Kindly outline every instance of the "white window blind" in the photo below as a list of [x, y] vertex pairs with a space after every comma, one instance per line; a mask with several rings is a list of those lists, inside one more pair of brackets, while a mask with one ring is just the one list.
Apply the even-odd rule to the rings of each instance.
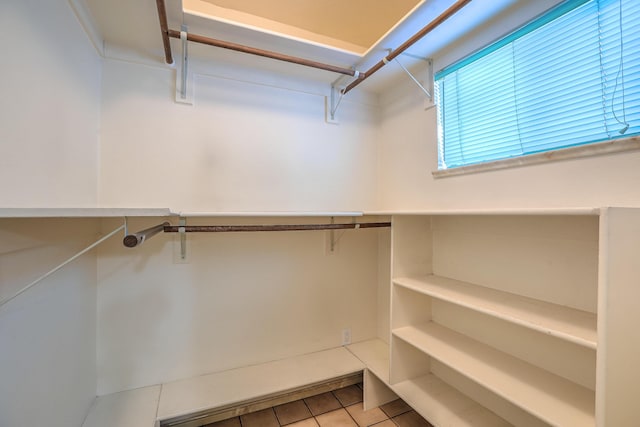
[[439, 149], [439, 170], [613, 139], [640, 133], [640, 0], [569, 0], [503, 39], [436, 74], [436, 95]]

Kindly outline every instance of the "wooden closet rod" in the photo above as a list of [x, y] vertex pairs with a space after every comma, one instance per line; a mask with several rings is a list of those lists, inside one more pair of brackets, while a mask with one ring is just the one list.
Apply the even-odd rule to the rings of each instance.
[[[351, 69], [318, 62], [302, 58], [291, 56], [238, 44], [194, 34], [187, 33], [187, 40], [194, 42], [227, 49], [268, 58], [297, 64], [305, 66], [337, 73], [350, 76], [354, 76], [357, 74], [355, 70]], [[181, 32], [169, 29], [165, 5], [165, 0], [156, 0], [158, 15], [163, 41], [166, 62], [171, 65], [173, 61], [169, 37], [181, 39]]]
[[189, 233], [200, 232], [255, 232], [278, 231], [305, 231], [328, 230], [351, 229], [392, 227], [390, 222], [352, 223], [344, 224], [325, 224], [265, 225], [226, 225], [204, 226], [195, 225], [189, 226], [174, 226], [166, 222], [162, 224], [148, 228], [137, 233], [125, 236], [122, 243], [127, 247], [132, 248], [140, 245], [150, 238], [162, 231], [166, 233], [189, 232]]
[[169, 222], [165, 222], [161, 224], [141, 231], [137, 233], [124, 236], [123, 243], [125, 247], [133, 248], [141, 244], [146, 240], [152, 237], [158, 233], [164, 231], [164, 227], [165, 227], [171, 224]]
[[193, 225], [191, 226], [164, 226], [164, 232], [179, 232], [183, 228], [185, 232], [253, 232], [276, 231], [301, 231], [324, 230], [354, 229], [367, 228], [379, 228], [392, 226], [390, 222], [373, 222], [369, 223], [328, 224], [312, 224], [280, 225], [226, 225], [204, 226]]
[[[318, 62], [302, 58], [287, 55], [251, 47], [226, 41], [211, 38], [199, 35], [188, 33], [187, 40], [194, 42], [231, 50], [254, 55], [305, 66], [328, 71], [350, 76], [356, 76], [355, 70]], [[168, 29], [168, 37], [180, 39], [180, 31]]]
[[168, 24], [165, 5], [165, 0], [156, 0], [159, 19], [162, 37], [166, 63], [169, 64], [173, 64], [173, 60], [168, 32]]
[[[189, 33], [187, 35], [187, 40], [194, 42], [264, 57], [328, 71], [350, 76], [357, 78], [342, 90], [342, 94], [346, 94], [414, 44], [445, 21], [472, 0], [457, 0], [455, 3], [388, 55], [365, 72], [359, 72], [353, 69], [341, 67], [260, 49]], [[168, 28], [167, 16], [165, 6], [165, 0], [156, 0], [165, 54], [165, 61], [171, 65], [173, 61], [169, 37], [180, 39], [180, 31], [172, 30]]]
[[361, 72], [359, 78], [350, 83], [346, 88], [341, 91], [342, 94], [346, 94], [387, 64], [405, 51], [414, 44], [440, 25], [464, 6], [472, 0], [458, 0], [451, 6], [419, 31], [384, 58], [377, 63], [368, 70], [364, 72]]

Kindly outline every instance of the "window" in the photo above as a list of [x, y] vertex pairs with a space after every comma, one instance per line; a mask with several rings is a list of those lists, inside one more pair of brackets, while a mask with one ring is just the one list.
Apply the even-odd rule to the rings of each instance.
[[640, 0], [569, 0], [508, 36], [436, 74], [435, 91], [437, 108], [439, 159], [438, 169], [452, 168], [640, 134]]

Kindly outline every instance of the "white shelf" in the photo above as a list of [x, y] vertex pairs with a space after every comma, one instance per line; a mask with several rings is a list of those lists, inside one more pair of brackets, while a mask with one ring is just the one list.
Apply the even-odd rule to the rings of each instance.
[[344, 347], [332, 349], [295, 357], [192, 378], [163, 384], [157, 415], [158, 420], [163, 421], [186, 415], [278, 394], [362, 371], [365, 366]]
[[104, 217], [156, 217], [175, 216], [168, 208], [0, 208], [0, 218], [81, 218], [85, 217], [89, 218]]
[[442, 215], [553, 215], [575, 215], [580, 216], [584, 215], [593, 216], [599, 216], [601, 209], [597, 207], [569, 207], [567, 208], [504, 208], [482, 209], [458, 209], [436, 210], [408, 210], [392, 211], [388, 210], [384, 211], [365, 211], [364, 215], [380, 215], [388, 216], [419, 215], [423, 216]]
[[161, 385], [156, 385], [112, 394], [99, 397], [94, 401], [89, 413], [82, 426], [87, 427], [152, 427], [156, 426], [156, 415], [161, 389]]
[[399, 338], [505, 399], [549, 424], [555, 426], [579, 426], [583, 427], [595, 425], [594, 413], [595, 395], [592, 391], [492, 348], [458, 333], [430, 322], [422, 325], [399, 328], [393, 331], [393, 335]]
[[209, 212], [201, 211], [188, 211], [174, 212], [167, 208], [118, 208], [96, 207], [94, 208], [0, 208], [0, 218], [68, 218], [91, 217], [160, 217], [171, 216], [194, 217], [254, 217], [258, 218], [279, 217], [362, 217], [364, 212], [358, 211], [213, 211]]
[[511, 426], [511, 424], [458, 391], [432, 374], [429, 374], [418, 378], [398, 383], [392, 386], [393, 390], [408, 404], [419, 413], [428, 415], [431, 423], [436, 426], [475, 426], [490, 427]]
[[387, 384], [389, 383], [389, 345], [380, 339], [374, 339], [349, 345], [347, 349], [366, 365], [367, 369], [368, 369], [381, 380]]
[[495, 414], [461, 393], [438, 378], [431, 374], [410, 381], [406, 381], [393, 385], [389, 384], [389, 345], [379, 339], [374, 339], [350, 345], [347, 348], [366, 365], [368, 369], [388, 387], [418, 412], [429, 417], [429, 421], [436, 426], [454, 426], [458, 427], [471, 426], [498, 427], [512, 425]]
[[195, 377], [154, 386], [120, 392], [98, 397], [92, 407], [83, 427], [150, 427], [159, 426], [160, 422], [212, 409], [230, 406], [257, 399], [261, 399], [326, 381], [361, 372], [365, 367], [360, 360], [343, 347], [331, 349], [260, 364]]
[[185, 211], [180, 213], [177, 215], [184, 217], [358, 217], [363, 216], [363, 212], [357, 211], [221, 211], [215, 212], [193, 211], [191, 212]]
[[430, 275], [417, 278], [397, 278], [393, 280], [395, 284], [422, 294], [461, 306], [571, 342], [595, 350], [597, 346], [597, 318], [595, 314], [538, 300], [438, 276]]

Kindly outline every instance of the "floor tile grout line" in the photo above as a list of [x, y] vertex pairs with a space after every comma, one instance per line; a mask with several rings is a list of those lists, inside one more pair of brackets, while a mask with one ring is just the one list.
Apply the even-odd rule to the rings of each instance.
[[[339, 406], [332, 410], [320, 414], [314, 415], [309, 405], [304, 398], [297, 400], [302, 402], [310, 415], [306, 418], [291, 422], [287, 424], [282, 424], [276, 410], [275, 411], [276, 406], [264, 409], [267, 410], [271, 410], [278, 426], [279, 427], [285, 427], [311, 419], [313, 419], [316, 426], [322, 426], [318, 418], [318, 417], [325, 414], [343, 409], [347, 412], [349, 418], [359, 427], [366, 427], [364, 426], [360, 426], [355, 418], [347, 408], [358, 404], [363, 405], [363, 412], [364, 410], [364, 395], [359, 401], [346, 405], [338, 397], [335, 392], [343, 389], [338, 389], [327, 392], [338, 402]], [[367, 427], [374, 427], [379, 424], [389, 421], [395, 426], [397, 427], [398, 423], [393, 419], [412, 411], [411, 406], [398, 413], [393, 417], [383, 410], [381, 404], [380, 408], [382, 413], [386, 418], [377, 422], [377, 423], [366, 426]], [[242, 416], [237, 416], [238, 423], [241, 427], [245, 427], [245, 424], [242, 419]], [[342, 388], [344, 389], [355, 386], [358, 386], [360, 393], [364, 393], [364, 389], [356, 384]], [[349, 401], [348, 399], [344, 401]]]

